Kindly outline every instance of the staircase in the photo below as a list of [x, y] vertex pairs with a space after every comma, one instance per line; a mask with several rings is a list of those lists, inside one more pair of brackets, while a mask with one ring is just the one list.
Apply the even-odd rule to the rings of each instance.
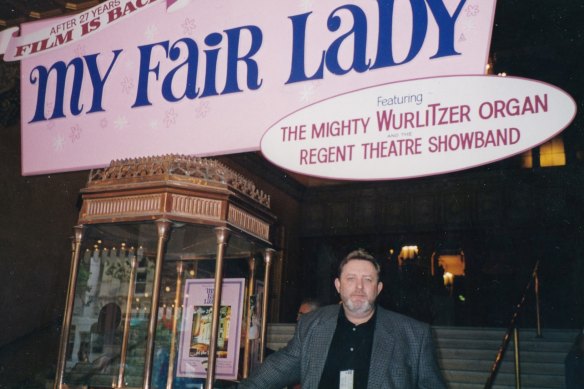
[[[439, 363], [446, 381], [450, 389], [483, 389], [505, 332], [503, 328], [440, 327], [438, 327], [433, 328]], [[544, 329], [542, 337], [537, 339], [535, 329], [519, 329], [521, 384], [521, 389], [564, 389], [564, 359], [578, 332], [577, 330], [564, 330]], [[494, 383], [493, 389], [515, 389], [514, 345], [511, 340]], [[295, 324], [284, 323], [268, 325], [267, 347], [276, 350], [285, 346], [294, 333]]]

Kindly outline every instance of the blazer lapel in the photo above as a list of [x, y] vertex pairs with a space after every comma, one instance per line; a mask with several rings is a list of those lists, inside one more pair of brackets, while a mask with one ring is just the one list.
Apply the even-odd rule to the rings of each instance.
[[377, 318], [374, 335], [369, 373], [368, 382], [368, 389], [378, 389], [387, 387], [387, 378], [385, 372], [387, 370], [388, 362], [392, 357], [395, 345], [395, 337], [393, 329], [391, 325], [388, 321], [382, 310], [378, 306]]
[[339, 309], [334, 309], [329, 317], [324, 317], [317, 323], [313, 329], [313, 333], [310, 337], [309, 343], [306, 348], [307, 352], [303, 356], [306, 360], [308, 374], [302, 384], [302, 388], [311, 389], [316, 389], [318, 387], [332, 340], [336, 328]]

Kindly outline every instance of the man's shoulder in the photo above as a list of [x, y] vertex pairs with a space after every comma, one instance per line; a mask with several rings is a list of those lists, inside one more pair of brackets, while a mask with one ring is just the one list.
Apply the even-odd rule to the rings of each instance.
[[311, 321], [326, 320], [332, 318], [336, 319], [339, 313], [340, 305], [338, 304], [329, 305], [323, 306], [305, 315], [302, 319], [307, 319], [304, 321]]
[[412, 330], [419, 331], [426, 331], [430, 328], [428, 324], [417, 320], [408, 316], [392, 311], [380, 307], [377, 308], [378, 321], [386, 324], [390, 324], [391, 326], [411, 328]]
[[315, 325], [325, 322], [334, 321], [336, 324], [336, 319], [338, 316], [340, 306], [338, 304], [329, 305], [323, 306], [302, 316], [299, 322], [299, 327], [304, 328], [309, 328]]

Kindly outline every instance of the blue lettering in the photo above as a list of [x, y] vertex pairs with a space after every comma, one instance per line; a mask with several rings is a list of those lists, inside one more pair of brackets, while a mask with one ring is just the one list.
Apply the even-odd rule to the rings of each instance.
[[[327, 49], [322, 51], [320, 62], [316, 71], [311, 75], [307, 75], [306, 67], [306, 33], [308, 18], [311, 12], [288, 17], [292, 21], [293, 41], [290, 74], [286, 84], [324, 78], [325, 67], [330, 73], [338, 75], [345, 74], [352, 70], [359, 72], [404, 64], [409, 62], [417, 56], [425, 43], [429, 20], [428, 15], [428, 8], [435, 20], [438, 27], [438, 48], [436, 52], [430, 59], [461, 54], [454, 48], [454, 40], [455, 25], [466, 0], [460, 0], [453, 14], [450, 15], [442, 0], [408, 0], [412, 13], [412, 31], [410, 37], [405, 37], [410, 43], [408, 52], [404, 59], [398, 61], [394, 57], [393, 46], [396, 35], [394, 24], [394, 12], [395, 0], [377, 0], [379, 29], [377, 39], [376, 54], [373, 64], [366, 55], [367, 29], [367, 17], [362, 9], [355, 5], [346, 5], [339, 7], [332, 11], [327, 20], [328, 31], [334, 32], [339, 31], [341, 26], [341, 19], [338, 14], [342, 9], [351, 12], [353, 24], [349, 30], [334, 40]], [[349, 39], [353, 39], [352, 60], [350, 64], [341, 65], [339, 57], [341, 46]]]
[[[74, 58], [69, 64], [65, 64], [62, 60], [53, 64], [49, 70], [43, 66], [38, 66], [32, 69], [29, 81], [33, 84], [39, 83], [37, 98], [37, 102], [34, 117], [29, 123], [46, 120], [44, 109], [46, 100], [47, 86], [49, 74], [54, 70], [56, 73], [56, 85], [54, 106], [52, 115], [49, 119], [61, 118], [65, 117], [63, 109], [65, 90], [65, 83], [69, 67], [73, 67], [73, 77], [74, 77], [71, 94], [70, 105], [71, 112], [75, 115], [81, 112], [82, 106], [79, 108], [79, 101], [83, 77], [83, 62], [81, 58]], [[36, 70], [38, 78], [33, 75]]]
[[[206, 62], [205, 80], [203, 93], [202, 93], [201, 97], [205, 97], [218, 95], [216, 88], [216, 71], [217, 67], [218, 55], [220, 48], [210, 50], [205, 50]], [[205, 39], [205, 44], [210, 47], [214, 47], [220, 44], [222, 40], [222, 35], [219, 33], [210, 33]]]
[[[251, 90], [256, 90], [261, 86], [262, 82], [258, 81], [259, 75], [259, 71], [257, 62], [251, 58], [259, 51], [262, 43], [262, 32], [257, 26], [246, 26], [227, 30], [226, 31], [228, 44], [227, 67], [227, 74], [226, 85], [222, 93], [223, 94], [243, 91], [238, 87], [237, 70], [239, 61], [244, 62], [247, 66], [248, 71], [247, 78], [247, 87]], [[242, 57], [238, 56], [240, 33], [242, 29], [247, 29], [250, 33], [252, 38], [250, 50]]]
[[[326, 53], [326, 64], [328, 69], [334, 74], [340, 75], [345, 74], [354, 69], [358, 72], [363, 72], [367, 71], [370, 65], [370, 60], [366, 59], [367, 20], [367, 18], [362, 9], [354, 5], [347, 5], [339, 7], [332, 12], [328, 19], [328, 29], [333, 32], [339, 30], [341, 23], [341, 18], [335, 14], [340, 10], [345, 9], [351, 13], [354, 21], [352, 28], [347, 32], [335, 40], [330, 46]], [[343, 42], [351, 35], [353, 38], [353, 62], [349, 68], [343, 69], [339, 63], [339, 51]]]
[[101, 78], [96, 61], [98, 54], [87, 56], [84, 57], [90, 75], [93, 88], [92, 106], [87, 113], [100, 112], [105, 110], [102, 107], [103, 89], [104, 85], [108, 78], [112, 68], [122, 50], [113, 50], [114, 57], [107, 70], [103, 78]]
[[439, 45], [437, 53], [430, 58], [435, 58], [454, 55], [458, 55], [461, 54], [454, 49], [454, 34], [456, 21], [466, 1], [467, 0], [461, 0], [452, 16], [449, 15], [447, 10], [441, 0], [426, 0], [433, 14], [439, 28]]
[[139, 79], [137, 89], [137, 94], [135, 102], [132, 106], [132, 108], [148, 105], [152, 105], [148, 98], [148, 81], [149, 73], [153, 72], [157, 80], [158, 80], [160, 64], [159, 61], [154, 68], [149, 68], [152, 53], [152, 49], [156, 46], [160, 46], [164, 49], [165, 55], [168, 55], [169, 45], [168, 41], [156, 43], [137, 47], [139, 48], [140, 54]]
[[305, 54], [306, 32], [306, 22], [311, 12], [289, 17], [292, 21], [293, 33], [291, 70], [289, 78], [286, 82], [286, 84], [303, 81], [318, 79], [322, 79], [323, 77], [324, 61], [325, 51], [322, 52], [321, 60], [318, 68], [312, 76], [307, 76], [305, 70]]
[[405, 59], [401, 62], [394, 61], [392, 44], [393, 34], [393, 16], [394, 0], [378, 0], [379, 18], [379, 28], [377, 50], [376, 60], [371, 68], [375, 69], [397, 65], [409, 62], [418, 54], [424, 42], [427, 28], [428, 20], [426, 7], [423, 0], [410, 0], [413, 18], [412, 23], [412, 33], [410, 49]]
[[[190, 99], [200, 98], [238, 92], [242, 92], [238, 79], [238, 66], [243, 63], [247, 66], [246, 88], [253, 90], [260, 88], [262, 83], [259, 77], [259, 66], [253, 57], [260, 50], [262, 43], [262, 32], [257, 26], [245, 26], [236, 28], [225, 30], [227, 50], [225, 85], [223, 90], [220, 94], [217, 89], [217, 70], [221, 45], [224, 41], [222, 33], [213, 32], [206, 36], [204, 42], [207, 47], [204, 51], [205, 69], [202, 92], [199, 94], [197, 75], [200, 63], [199, 47], [196, 41], [190, 38], [183, 38], [178, 40], [171, 45], [169, 41], [140, 46], [140, 66], [137, 93], [135, 102], [132, 108], [151, 105], [148, 94], [150, 78], [152, 72], [156, 81], [162, 78], [161, 95], [166, 101], [176, 102], [185, 98]], [[155, 46], [159, 46], [163, 49], [164, 57], [174, 62], [184, 58], [181, 62], [165, 73], [161, 68], [161, 62], [152, 58]], [[250, 32], [251, 38], [250, 48], [240, 51], [240, 40], [242, 31]], [[180, 72], [186, 72], [186, 82], [182, 90], [180, 84], [175, 81], [175, 76]]]
[[[162, 94], [165, 100], [172, 102], [178, 101], [185, 97], [189, 99], [197, 98], [198, 92], [196, 85], [198, 62], [198, 47], [195, 41], [189, 38], [183, 38], [173, 44], [168, 53], [169, 58], [173, 61], [175, 61], [180, 57], [181, 51], [177, 45], [183, 42], [187, 49], [187, 58], [180, 64], [170, 71], [164, 78], [162, 86]], [[177, 97], [173, 94], [172, 87], [172, 82], [176, 72], [186, 65], [187, 77], [183, 94]]]
[[[29, 81], [33, 85], [38, 83], [38, 89], [37, 98], [34, 116], [29, 123], [66, 117], [64, 110], [65, 87], [69, 69], [73, 70], [73, 81], [71, 86], [70, 101], [70, 112], [74, 117], [83, 112], [84, 105], [80, 103], [81, 91], [83, 82], [84, 70], [84, 65], [87, 66], [93, 89], [91, 107], [87, 113], [99, 112], [104, 110], [102, 106], [103, 90], [110, 73], [119, 55], [122, 50], [115, 50], [113, 59], [102, 79], [97, 64], [97, 54], [88, 55], [81, 58], [74, 58], [67, 64], [61, 60], [55, 63], [48, 69], [43, 66], [37, 66], [33, 68], [30, 74]], [[55, 74], [55, 100], [52, 114], [48, 119], [45, 115], [45, 110], [47, 90], [49, 79], [51, 73]]]

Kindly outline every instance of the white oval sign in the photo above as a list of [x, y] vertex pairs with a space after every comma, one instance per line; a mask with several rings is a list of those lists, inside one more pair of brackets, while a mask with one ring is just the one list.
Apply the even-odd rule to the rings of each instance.
[[262, 138], [261, 149], [265, 157], [275, 164], [291, 171], [307, 175], [338, 179], [361, 180], [380, 180], [410, 178], [456, 171], [494, 162], [528, 150], [552, 138], [570, 124], [576, 113], [576, 105], [571, 96], [557, 87], [538, 81], [513, 77], [483, 76], [454, 76], [413, 80], [377, 86], [334, 97], [306, 107], [287, 116], [268, 129]]

